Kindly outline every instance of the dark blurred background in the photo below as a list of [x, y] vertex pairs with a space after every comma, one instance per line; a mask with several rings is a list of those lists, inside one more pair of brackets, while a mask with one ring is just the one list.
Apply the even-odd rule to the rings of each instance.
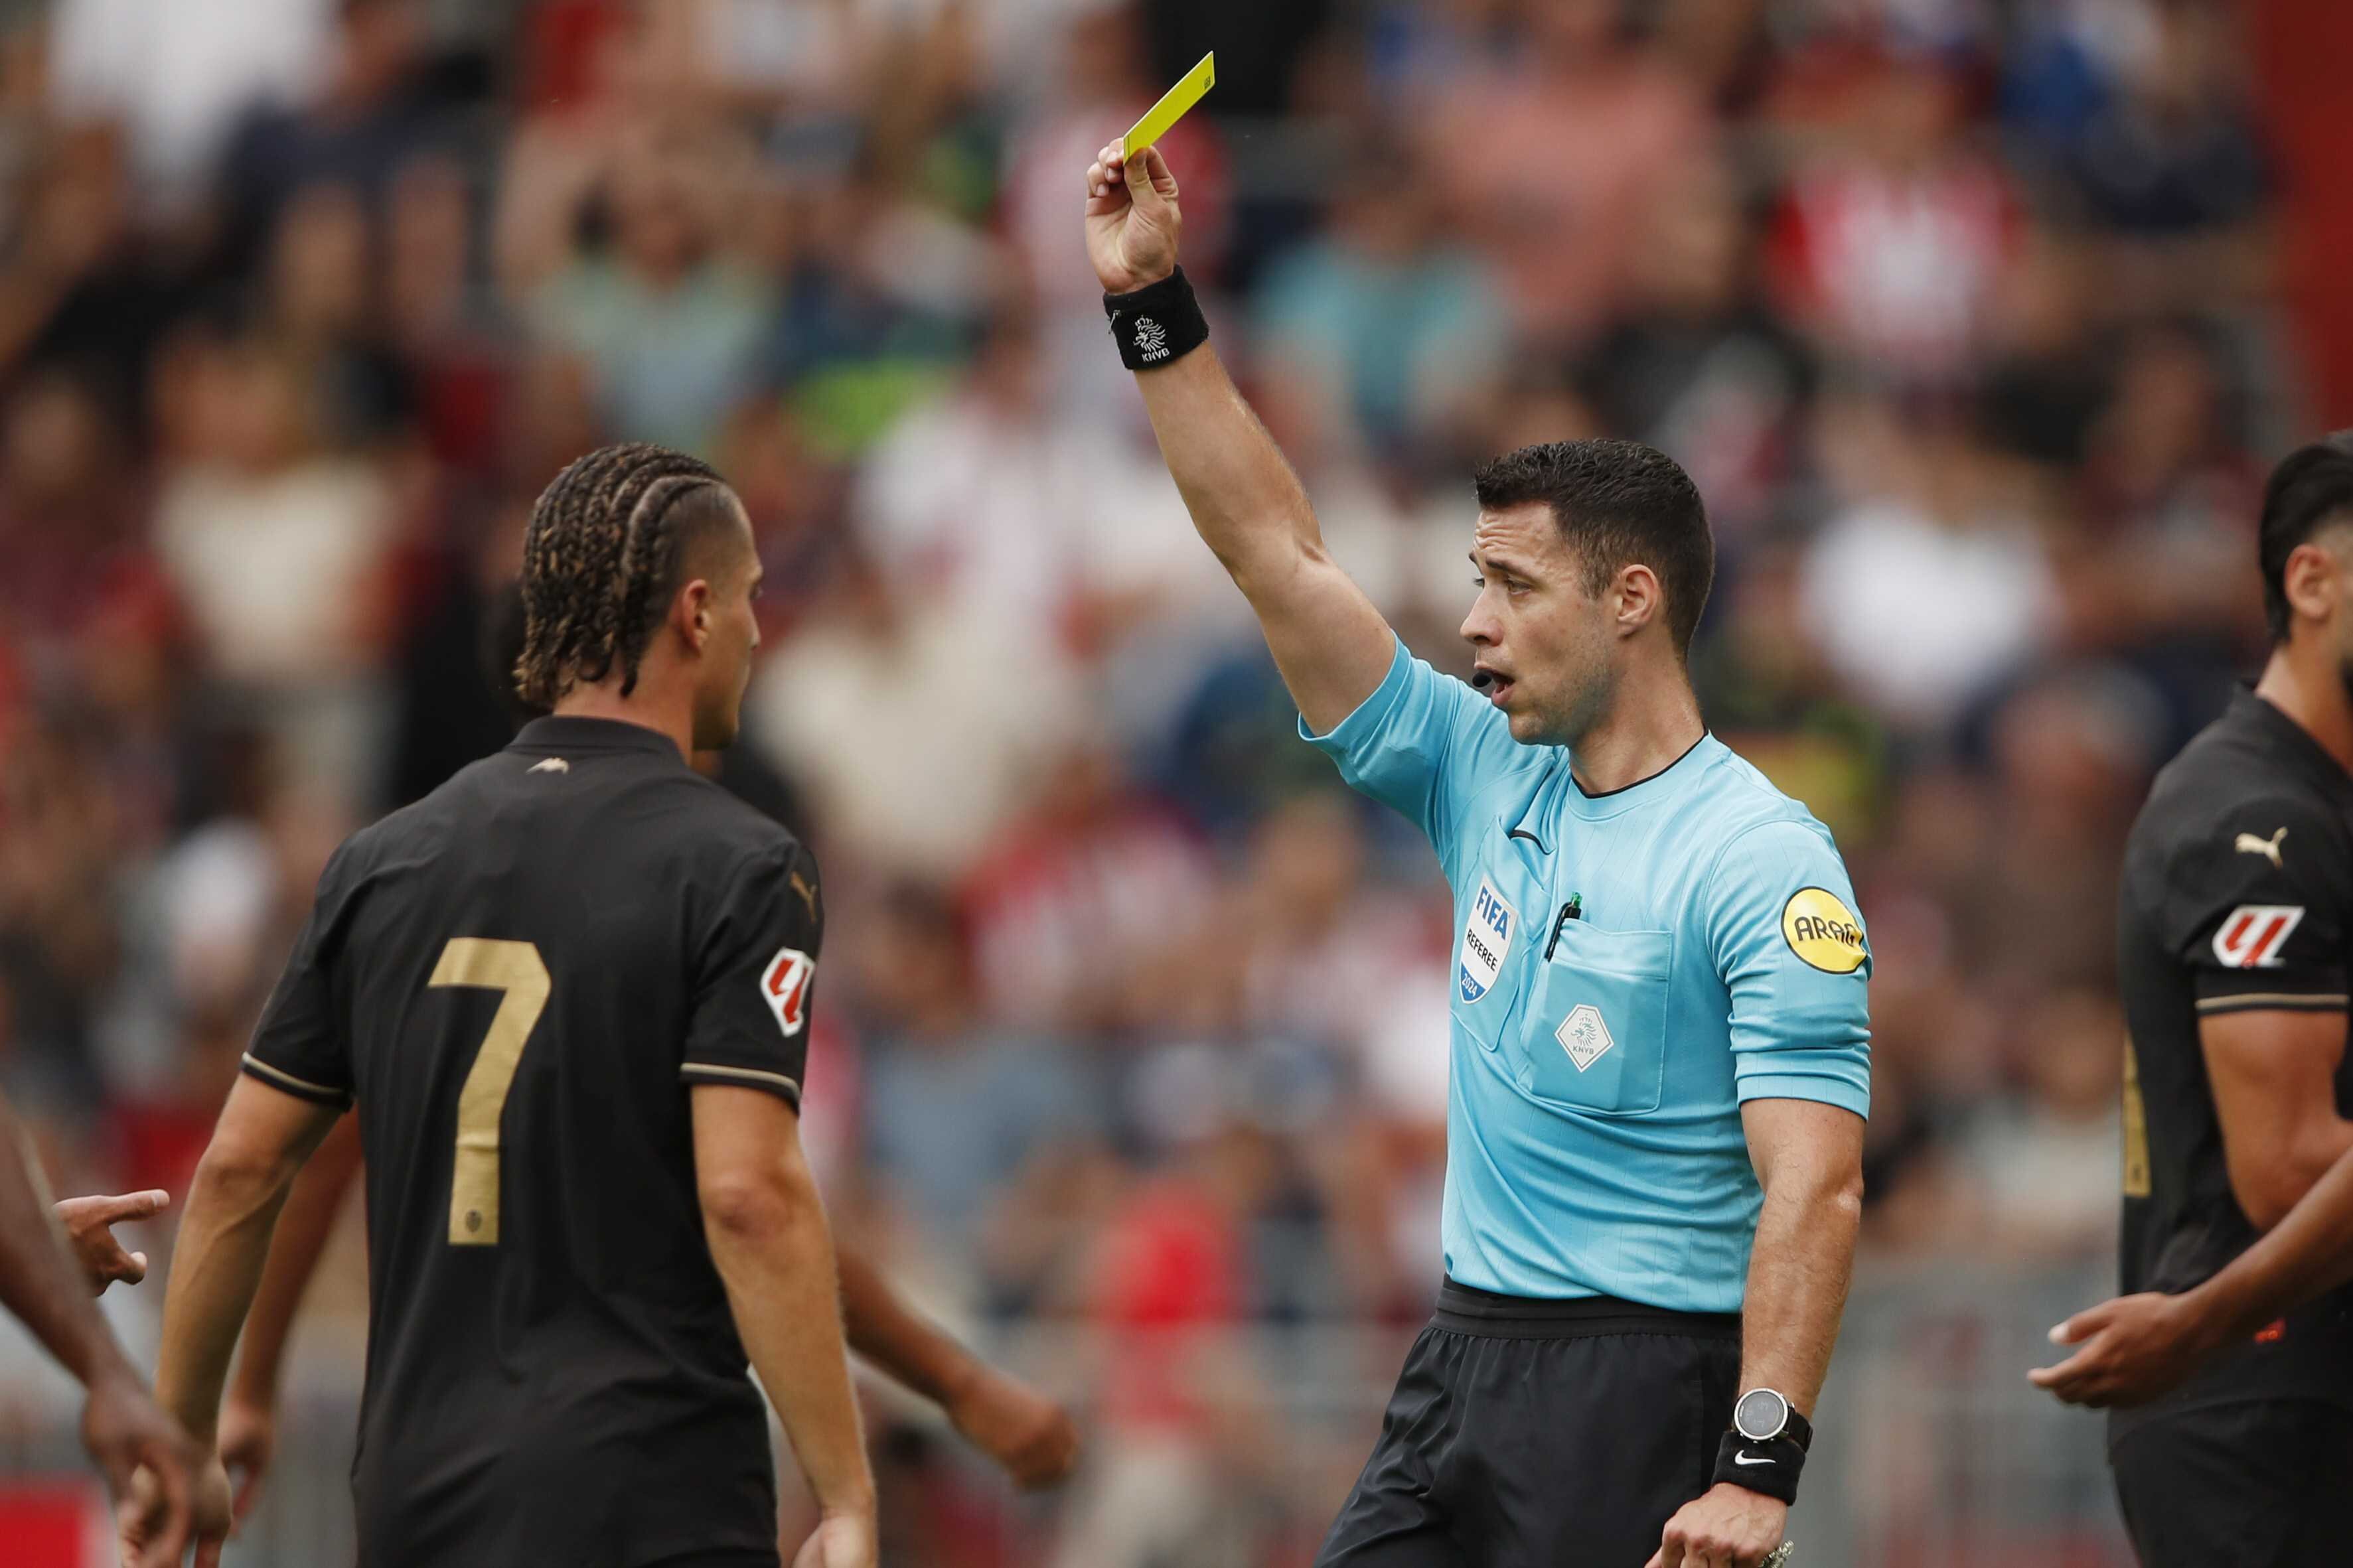
[[[2042, 1405], [2021, 1382], [2045, 1327], [2111, 1274], [2122, 1037], [2110, 962], [2116, 852], [2151, 773], [2263, 656], [2252, 515], [2266, 462], [2353, 408], [2352, 205], [2328, 186], [2353, 138], [2335, 95], [2353, 13], [2324, 0], [23, 0], [0, 5], [0, 1087], [30, 1118], [60, 1189], [184, 1188], [257, 1010], [338, 837], [503, 742], [507, 710], [484, 671], [531, 499], [563, 461], [613, 437], [672, 443], [720, 463], [751, 509], [771, 584], [741, 767], [821, 853], [831, 913], [807, 1110], [838, 1219], [964, 1331], [1082, 1405], [1095, 1456], [1067, 1498], [1018, 1506], [920, 1413], [877, 1404], [891, 1562], [958, 1568], [1270, 1568], [1305, 1562], [1364, 1450], [1404, 1341], [1434, 1293], [1443, 1133], [1447, 900], [1420, 840], [1350, 796], [1307, 747], [1240, 601], [1194, 537], [1104, 332], [1078, 225], [1086, 163], [1208, 47], [1219, 89], [1166, 142], [1219, 346], [1307, 481], [1335, 549], [1420, 654], [1463, 670], [1471, 464], [1524, 441], [1609, 432], [1660, 445], [1694, 471], [1715, 521], [1722, 567], [1694, 661], [1713, 727], [1836, 830], [1875, 939], [1875, 1079], [1864, 1270], [1796, 1529], [1809, 1563], [2117, 1564], [2096, 1422]], [[297, 1343], [294, 1447], [243, 1563], [348, 1562], [343, 1479], [364, 1300], [356, 1235], [336, 1251]], [[0, 1342], [0, 1560], [69, 1563], [88, 1510], [59, 1378], [20, 1340]], [[152, 1341], [155, 1284], [107, 1298], [127, 1336]]]

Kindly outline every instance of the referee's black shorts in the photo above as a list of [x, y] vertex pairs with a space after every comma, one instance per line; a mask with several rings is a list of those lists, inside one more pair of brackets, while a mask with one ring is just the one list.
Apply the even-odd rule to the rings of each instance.
[[2319, 1401], [2271, 1399], [2202, 1405], [2139, 1422], [2112, 1440], [2111, 1458], [2122, 1512], [2142, 1568], [2299, 1568], [2353, 1561], [2346, 1538], [2348, 1503], [2353, 1500], [2353, 1414]]
[[1668, 1518], [1711, 1486], [1718, 1447], [1738, 1394], [1739, 1316], [1675, 1313], [1606, 1298], [1541, 1301], [1475, 1290], [1446, 1280], [1436, 1314], [1409, 1353], [1372, 1455], [1321, 1548], [1316, 1568], [1640, 1568], [1658, 1548]]

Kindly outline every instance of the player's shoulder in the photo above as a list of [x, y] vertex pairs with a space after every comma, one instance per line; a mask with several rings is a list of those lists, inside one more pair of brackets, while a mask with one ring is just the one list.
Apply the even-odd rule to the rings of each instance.
[[501, 752], [467, 765], [424, 796], [392, 810], [349, 834], [327, 863], [329, 880], [359, 877], [387, 865], [439, 855], [450, 848], [450, 826], [467, 820], [468, 803], [480, 795], [483, 773]]
[[762, 860], [789, 865], [812, 858], [799, 838], [784, 825], [710, 778], [688, 771], [667, 780], [672, 801], [665, 814], [667, 829], [693, 855], [715, 857], [726, 861]]
[[789, 944], [813, 954], [823, 930], [824, 901], [818, 863], [809, 849], [788, 828], [712, 780], [689, 772], [670, 784], [672, 800], [664, 802], [663, 852], [658, 876], [670, 889], [694, 929], [706, 932], [742, 923], [768, 931], [781, 911], [788, 919]]
[[812, 919], [819, 914], [818, 876], [815, 856], [782, 824], [704, 775], [681, 767], [644, 781], [628, 814], [635, 851], [649, 889], [660, 888], [700, 919], [742, 905], [763, 906], [776, 901], [788, 887], [806, 901]]
[[2242, 835], [2270, 843], [2286, 835], [2334, 855], [2353, 854], [2353, 823], [2347, 817], [2353, 789], [2310, 738], [2295, 730], [2293, 720], [2243, 691], [2225, 713], [2203, 730], [2158, 772], [2131, 831], [2127, 859], [2169, 863], [2221, 844], [2226, 853], [2239, 853]]

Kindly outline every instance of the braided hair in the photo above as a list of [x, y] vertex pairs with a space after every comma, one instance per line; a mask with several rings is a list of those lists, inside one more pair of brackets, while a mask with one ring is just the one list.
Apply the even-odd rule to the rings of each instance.
[[522, 651], [514, 667], [515, 691], [523, 701], [545, 710], [576, 685], [596, 683], [620, 668], [623, 697], [634, 690], [640, 659], [679, 581], [690, 514], [710, 515], [706, 507], [679, 504], [691, 495], [706, 501], [727, 494], [724, 482], [712, 467], [695, 458], [649, 443], [626, 443], [600, 448], [573, 461], [553, 479], [535, 502], [524, 539], [522, 588], [524, 624]]

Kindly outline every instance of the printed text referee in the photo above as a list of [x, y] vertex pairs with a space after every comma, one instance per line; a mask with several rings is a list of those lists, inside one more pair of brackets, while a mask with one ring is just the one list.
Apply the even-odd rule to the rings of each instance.
[[1333, 754], [1350, 784], [1412, 817], [1437, 847], [1457, 905], [1442, 1290], [1438, 1315], [1409, 1353], [1374, 1452], [1318, 1555], [1322, 1568], [1756, 1568], [1781, 1543], [1850, 1278], [1868, 1100], [1867, 943], [1827, 831], [1704, 731], [1683, 658], [1712, 577], [1713, 547], [1697, 490], [1674, 462], [1631, 442], [1580, 441], [1530, 447], [1490, 462], [1476, 477], [1478, 594], [1461, 630], [1475, 649], [1484, 695], [1413, 658], [1327, 552], [1297, 480], [1219, 364], [1177, 260], [1178, 188], [1156, 150], [1126, 163], [1111, 146], [1087, 174], [1086, 236], [1120, 351], [1141, 387], [1165, 457], [1200, 532], [1252, 605], [1312, 742]]

